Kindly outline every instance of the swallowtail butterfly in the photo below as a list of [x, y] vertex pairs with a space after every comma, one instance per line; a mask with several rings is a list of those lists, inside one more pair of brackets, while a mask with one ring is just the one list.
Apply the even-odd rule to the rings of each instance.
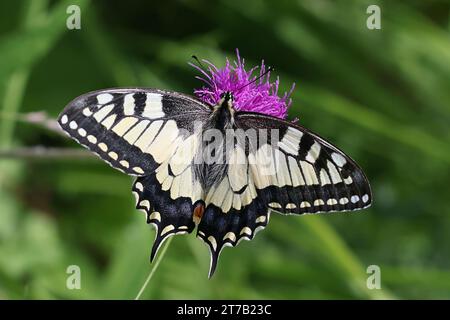
[[[219, 103], [213, 106], [185, 94], [154, 89], [134, 88], [122, 88], [97, 91], [85, 94], [70, 102], [57, 119], [63, 130], [79, 143], [92, 151], [113, 167], [125, 173], [136, 177], [132, 190], [137, 200], [136, 208], [146, 212], [147, 222], [156, 226], [156, 238], [150, 255], [153, 260], [162, 243], [170, 236], [190, 233], [196, 228], [197, 236], [208, 244], [211, 254], [210, 276], [214, 273], [220, 252], [224, 246], [235, 246], [242, 240], [252, 240], [258, 230], [265, 228], [269, 221], [271, 211], [287, 214], [296, 214], [358, 210], [370, 206], [372, 197], [369, 183], [360, 167], [348, 156], [321, 137], [298, 125], [273, 117], [257, 113], [236, 111], [233, 107], [233, 95], [229, 92], [224, 93]], [[222, 133], [227, 137], [221, 140], [215, 134], [207, 136], [210, 130]], [[252, 137], [246, 133], [251, 132], [266, 132], [264, 139], [258, 134]], [[216, 160], [205, 161], [205, 153]]]

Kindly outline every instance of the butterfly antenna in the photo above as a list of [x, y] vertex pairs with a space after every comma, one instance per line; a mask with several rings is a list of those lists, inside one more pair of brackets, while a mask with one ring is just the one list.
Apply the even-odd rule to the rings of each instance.
[[241, 87], [236, 90], [239, 91], [253, 83], [257, 81], [268, 74], [270, 72], [274, 70], [274, 68], [272, 67], [268, 67], [268, 68], [265, 72], [261, 74], [257, 77], [251, 81]]
[[202, 63], [201, 62], [196, 55], [192, 55], [191, 57], [196, 61], [198, 65], [202, 70], [206, 70], [206, 69]]

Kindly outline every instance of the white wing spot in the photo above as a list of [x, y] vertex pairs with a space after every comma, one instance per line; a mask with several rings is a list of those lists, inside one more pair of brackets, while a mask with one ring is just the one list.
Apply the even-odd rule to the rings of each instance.
[[325, 169], [321, 169], [320, 173], [320, 177], [321, 185], [324, 186], [328, 184], [331, 184], [331, 182], [328, 174], [326, 170]]
[[74, 130], [78, 128], [78, 124], [74, 121], [72, 121], [69, 123], [69, 127]]
[[109, 104], [99, 109], [93, 116], [96, 120], [98, 122], [100, 122], [113, 110], [114, 106], [113, 104]]
[[153, 93], [148, 93], [146, 96], [146, 101], [144, 109], [142, 116], [145, 117], [152, 119], [159, 118], [164, 116], [164, 112], [162, 110], [162, 96], [161, 94]]
[[275, 148], [274, 153], [275, 166], [277, 181], [278, 179], [278, 186], [292, 185], [292, 183], [285, 155], [279, 150]]
[[320, 153], [321, 148], [319, 143], [318, 142], [314, 142], [314, 143], [311, 147], [306, 157], [306, 160], [312, 163], [315, 163]]
[[240, 231], [240, 235], [247, 234], [245, 235], [251, 236], [252, 232], [250, 228], [249, 227], [245, 227]]
[[125, 160], [122, 160], [119, 162], [123, 167], [128, 168], [129, 168], [129, 162]]
[[347, 197], [344, 197], [340, 199], [339, 202], [341, 205], [344, 205], [348, 203], [349, 201]]
[[160, 128], [163, 123], [163, 121], [162, 120], [159, 120], [152, 122], [148, 128], [143, 132], [139, 138], [135, 141], [134, 145], [139, 148], [143, 151], [145, 151], [150, 144], [154, 139]]
[[162, 128], [151, 144], [146, 148], [145, 152], [152, 155], [156, 162], [161, 163], [171, 156], [179, 145], [182, 138], [179, 134], [179, 131], [176, 122], [173, 120], [168, 120]]
[[215, 238], [213, 236], [209, 236], [207, 239], [211, 245], [213, 249], [213, 251], [216, 251], [217, 247], [217, 243]]
[[150, 210], [150, 202], [147, 200], [142, 200], [139, 204], [140, 206], [145, 207], [149, 210]]
[[83, 109], [83, 115], [85, 115], [87, 117], [91, 116], [93, 113], [90, 109], [91, 108], [87, 107]]
[[302, 203], [301, 201], [300, 208], [302, 208], [311, 207], [310, 203], [307, 201], [303, 201]]
[[346, 177], [348, 178], [344, 178], [344, 183], [348, 185], [353, 183], [353, 180], [351, 176]]
[[142, 183], [138, 182], [135, 184], [135, 188], [140, 191], [143, 192], [143, 187]]
[[266, 220], [266, 216], [262, 215], [263, 216], [258, 216], [260, 217], [256, 218], [255, 223], [264, 223]]
[[277, 208], [282, 208], [281, 204], [276, 202], [272, 202], [271, 204], [270, 202], [268, 206], [272, 208], [279, 209]]
[[88, 141], [92, 143], [92, 144], [96, 144], [97, 142], [97, 141], [96, 137], [92, 135], [88, 135], [87, 137]]
[[116, 114], [112, 114], [104, 119], [101, 123], [103, 126], [109, 130], [115, 122], [116, 118]]
[[359, 200], [359, 196], [355, 195], [353, 195], [350, 200], [352, 203], [357, 203]]
[[85, 129], [81, 128], [79, 128], [78, 131], [79, 135], [83, 137], [85, 137], [87, 133]]
[[139, 174], [143, 174], [144, 172], [142, 168], [138, 167], [134, 167], [133, 170], [134, 171]]
[[112, 132], [113, 130], [117, 135], [122, 136], [131, 128], [135, 125], [138, 120], [137, 118], [133, 117], [126, 117], [124, 118], [112, 128]]
[[296, 130], [289, 128], [288, 129], [282, 140], [277, 145], [285, 151], [293, 155], [297, 155], [299, 150], [299, 144], [303, 133], [297, 130]]
[[338, 204], [338, 201], [337, 200], [332, 198], [333, 199], [328, 199], [327, 201], [327, 205], [333, 205]]
[[68, 122], [68, 118], [67, 115], [63, 115], [61, 118], [61, 122], [62, 124], [66, 124]]
[[362, 200], [365, 204], [366, 203], [369, 201], [369, 196], [366, 194], [362, 196]]
[[112, 94], [104, 93], [103, 94], [99, 94], [97, 97], [98, 104], [105, 104], [109, 102], [113, 99], [113, 95]]
[[327, 160], [327, 165], [329, 173], [330, 176], [333, 184], [336, 184], [343, 181], [342, 180], [341, 177], [335, 165], [329, 160]]
[[106, 152], [108, 149], [107, 145], [104, 143], [99, 143], [98, 146], [102, 151]]
[[156, 212], [151, 213], [150, 218], [149, 216], [150, 220], [154, 220], [161, 221], [161, 216], [159, 212], [155, 211]]
[[134, 144], [141, 135], [143, 131], [147, 128], [147, 126], [150, 121], [148, 120], [142, 120], [126, 133], [123, 138], [129, 143], [132, 144]]
[[108, 153], [109, 157], [110, 157], [114, 160], [117, 160], [118, 158], [118, 154], [116, 152], [112, 152], [112, 151]]
[[286, 206], [286, 209], [295, 209], [297, 207], [296, 204], [292, 203], [288, 203]]
[[226, 233], [223, 239], [224, 240], [229, 239], [233, 242], [237, 241], [236, 240], [236, 236], [233, 232], [230, 232]]
[[167, 233], [175, 229], [176, 228], [172, 225], [169, 225], [164, 228], [163, 229], [161, 233], [161, 237], [162, 236]]
[[289, 168], [292, 180], [292, 186], [296, 187], [297, 186], [301, 185], [305, 185], [305, 180], [304, 182], [303, 176], [300, 170], [298, 162], [292, 157], [288, 157]]
[[127, 115], [133, 115], [134, 113], [135, 101], [133, 95], [135, 94], [126, 94], [124, 98], [123, 109], [124, 107], [124, 114]]
[[319, 183], [318, 178], [316, 174], [316, 172], [313, 166], [309, 163], [305, 161], [300, 161], [300, 165], [303, 172], [304, 177], [307, 185], [318, 185]]
[[345, 158], [341, 155], [335, 152], [331, 154], [331, 156], [336, 165], [340, 166], [338, 167], [343, 167], [346, 163], [347, 162]]
[[323, 205], [325, 204], [323, 200], [322, 199], [318, 199], [314, 201], [313, 205], [316, 206]]

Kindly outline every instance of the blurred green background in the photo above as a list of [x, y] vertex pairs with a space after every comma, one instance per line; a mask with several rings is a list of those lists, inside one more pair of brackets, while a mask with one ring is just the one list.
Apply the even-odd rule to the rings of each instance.
[[[0, 195], [0, 299], [70, 299], [135, 298], [151, 269], [149, 254], [155, 231], [145, 223], [144, 215], [134, 209], [134, 200], [130, 191], [132, 180], [96, 158], [79, 159], [43, 156], [30, 158], [6, 156], [38, 146], [82, 150], [76, 143], [39, 124], [24, 121], [30, 112], [43, 112], [54, 119], [70, 100], [87, 91], [118, 86], [141, 86], [162, 88], [190, 93], [201, 84], [193, 78], [197, 72], [186, 63], [193, 54], [222, 66], [226, 57], [234, 59], [234, 49], [238, 47], [248, 66], [259, 64], [261, 59], [275, 67], [284, 91], [296, 82], [290, 118], [298, 117], [301, 124], [327, 138], [353, 157], [367, 173], [374, 192], [374, 206], [361, 212], [315, 216], [284, 216], [273, 214], [269, 227], [252, 241], [223, 251], [216, 275], [208, 281], [209, 254], [207, 247], [193, 235], [175, 237], [141, 297], [149, 299], [183, 298], [192, 299], [305, 299], [450, 298], [450, 208], [449, 204], [450, 158], [450, 60], [449, 21], [450, 5], [448, 1], [287, 1], [140, 1], [1, 1], [0, 6]], [[366, 9], [371, 3], [381, 6], [382, 30], [368, 30]], [[67, 7], [77, 3], [81, 9], [81, 30], [66, 29]], [[378, 265], [381, 269], [381, 290], [369, 290], [366, 286], [368, 265]], [[78, 265], [81, 269], [81, 290], [67, 290], [68, 265]]]

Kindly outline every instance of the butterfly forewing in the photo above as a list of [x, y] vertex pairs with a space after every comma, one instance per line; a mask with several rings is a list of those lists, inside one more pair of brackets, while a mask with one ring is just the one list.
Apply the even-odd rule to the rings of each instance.
[[110, 89], [86, 94], [75, 99], [64, 109], [58, 120], [62, 129], [78, 142], [97, 154], [113, 167], [130, 175], [139, 176], [133, 187], [137, 200], [136, 207], [147, 212], [147, 221], [157, 227], [157, 235], [152, 252], [152, 259], [164, 240], [170, 235], [191, 232], [193, 228], [192, 216], [193, 204], [202, 197], [202, 188], [193, 173], [192, 162], [198, 146], [198, 138], [194, 130], [194, 120], [203, 121], [210, 115], [210, 107], [195, 99], [181, 94], [151, 89]]
[[[237, 125], [246, 129], [251, 128], [278, 130], [278, 140], [274, 141], [259, 147], [257, 154], [263, 147], [272, 157], [273, 167], [276, 169], [271, 172], [263, 169], [257, 160], [250, 173], [253, 177], [256, 189], [269, 208], [284, 213], [311, 213], [355, 210], [365, 208], [371, 204], [371, 191], [368, 181], [360, 167], [349, 157], [340, 150], [322, 138], [300, 126], [267, 116], [247, 113], [243, 113], [237, 116]], [[256, 157], [251, 152], [248, 157]]]
[[61, 114], [58, 120], [63, 130], [80, 143], [90, 149], [115, 168], [131, 175], [142, 176], [154, 171], [162, 163], [168, 159], [189, 135], [193, 133], [193, 119], [200, 119], [210, 112], [209, 107], [194, 99], [180, 94], [150, 89], [111, 89], [86, 94], [77, 98], [69, 104]]

